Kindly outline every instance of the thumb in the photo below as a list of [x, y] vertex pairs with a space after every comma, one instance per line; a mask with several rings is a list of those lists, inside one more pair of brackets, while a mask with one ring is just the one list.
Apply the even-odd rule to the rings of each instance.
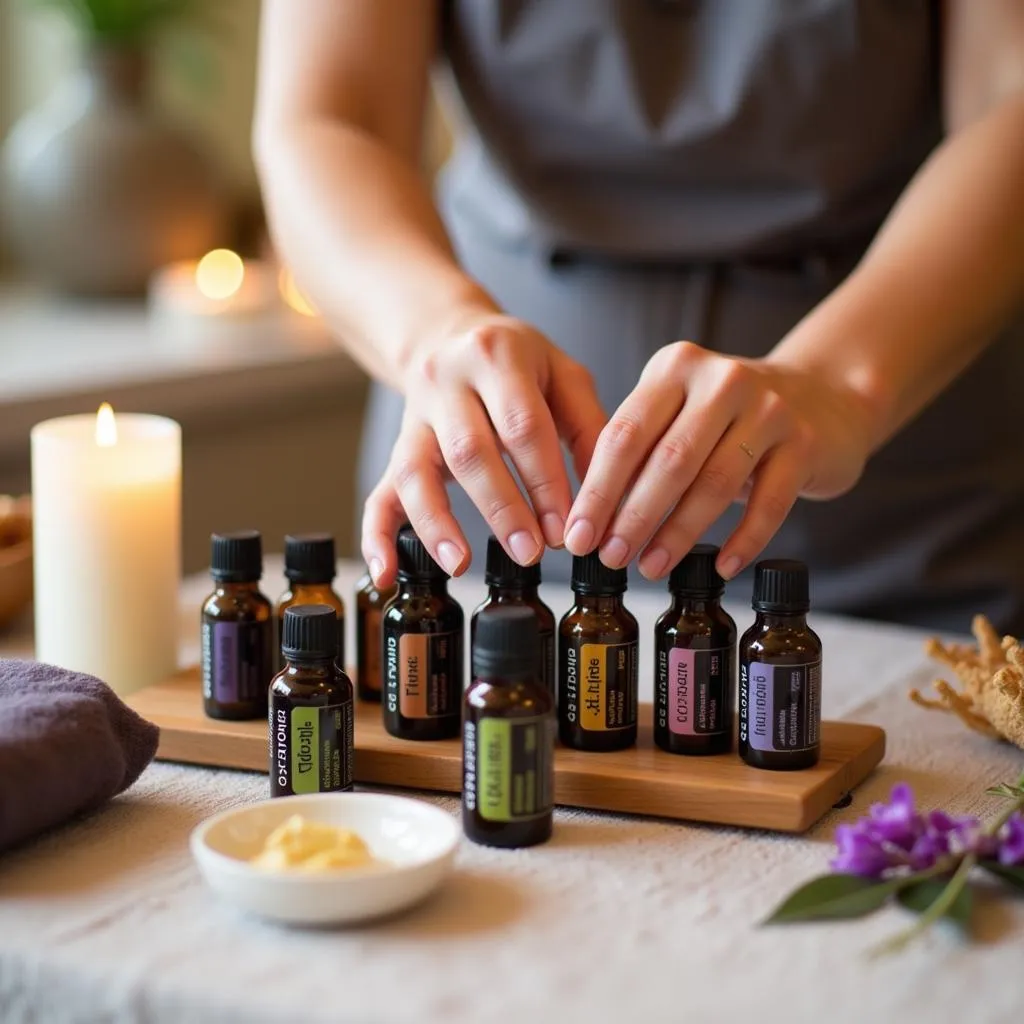
[[546, 398], [560, 436], [570, 451], [577, 477], [581, 481], [585, 478], [598, 438], [608, 419], [597, 395], [592, 376], [586, 368], [563, 354], [553, 363]]

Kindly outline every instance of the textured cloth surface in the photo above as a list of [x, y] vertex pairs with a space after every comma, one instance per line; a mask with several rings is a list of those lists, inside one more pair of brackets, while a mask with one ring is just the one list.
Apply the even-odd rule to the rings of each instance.
[[6, 849], [70, 818], [93, 809], [133, 784], [157, 751], [158, 729], [127, 707], [107, 685], [94, 677], [31, 661], [0, 659], [0, 850]]
[[[529, 851], [495, 851], [463, 844], [456, 873], [443, 891], [411, 914], [351, 931], [288, 931], [244, 917], [206, 891], [188, 855], [188, 832], [210, 813], [265, 797], [265, 776], [157, 764], [103, 812], [0, 859], [0, 1019], [6, 1024], [25, 1021], [320, 1023], [491, 1022], [735, 1022], [747, 1020], [855, 1024], [901, 1020], [985, 1024], [1019, 1021], [1024, 1002], [1019, 963], [1024, 904], [1014, 900], [985, 908], [973, 947], [941, 928], [898, 957], [871, 963], [864, 951], [910, 919], [894, 908], [859, 923], [760, 930], [756, 924], [790, 889], [826, 867], [834, 825], [856, 818], [901, 779], [911, 782], [924, 804], [988, 815], [995, 806], [982, 789], [1024, 771], [1024, 754], [965, 733], [957, 723], [909, 705], [904, 689], [927, 682], [933, 671], [921, 656], [922, 635], [908, 630], [814, 617], [825, 646], [825, 714], [882, 724], [890, 736], [887, 759], [845, 810], [833, 812], [807, 836], [791, 837], [559, 810], [553, 842]], [[664, 599], [633, 596], [630, 601], [646, 638]], [[468, 611], [484, 592], [478, 583], [453, 588]], [[641, 681], [649, 697], [651, 661], [645, 643]], [[339, 592], [351, 594], [353, 572], [339, 580]], [[559, 614], [565, 601], [549, 590], [546, 598]], [[733, 607], [742, 630], [750, 612]], [[434, 800], [456, 814], [455, 799]], [[194, 603], [184, 617], [194, 631]]]

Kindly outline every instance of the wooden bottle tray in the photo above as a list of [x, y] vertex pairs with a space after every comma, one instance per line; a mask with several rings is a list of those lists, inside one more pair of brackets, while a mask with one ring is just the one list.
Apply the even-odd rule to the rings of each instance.
[[[813, 769], [791, 772], [774, 772], [750, 768], [735, 754], [689, 758], [666, 753], [653, 746], [651, 704], [641, 704], [639, 739], [635, 748], [609, 753], [589, 753], [558, 747], [555, 760], [555, 799], [559, 805], [648, 816], [792, 832], [805, 831], [868, 776], [885, 754], [885, 733], [877, 726], [843, 722], [823, 722], [821, 759]], [[141, 715], [160, 726], [159, 760], [268, 772], [267, 722], [227, 722], [210, 719], [203, 712], [198, 667], [130, 695], [127, 702]], [[415, 742], [392, 738], [383, 728], [379, 705], [356, 701], [354, 775], [359, 783], [452, 793], [461, 792], [461, 741]]]

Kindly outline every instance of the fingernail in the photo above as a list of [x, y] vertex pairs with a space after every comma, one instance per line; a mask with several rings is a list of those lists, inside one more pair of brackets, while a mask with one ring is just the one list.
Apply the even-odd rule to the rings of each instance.
[[720, 575], [726, 580], [730, 580], [740, 571], [742, 564], [741, 560], [738, 556], [730, 555], [721, 560], [719, 571]]
[[610, 568], [620, 568], [628, 562], [630, 551], [628, 543], [623, 539], [615, 535], [601, 547], [601, 561]]
[[578, 555], [587, 554], [592, 550], [595, 538], [595, 531], [593, 526], [587, 519], [580, 519], [575, 522], [569, 531], [565, 539], [565, 543], [572, 553]]
[[449, 576], [454, 576], [462, 561], [463, 556], [461, 551], [457, 545], [450, 541], [444, 540], [438, 544], [438, 554], [441, 565]]
[[660, 546], [646, 551], [639, 564], [640, 571], [644, 577], [653, 580], [661, 578], [668, 568], [670, 557], [669, 552]]
[[520, 530], [512, 534], [508, 540], [509, 547], [515, 560], [522, 565], [533, 564], [540, 552], [540, 546], [535, 539], [528, 531]]
[[372, 558], [368, 567], [371, 577], [374, 581], [376, 583], [379, 579], [384, 567], [382, 562], [378, 557]]
[[552, 547], [558, 548], [563, 545], [563, 541], [565, 526], [563, 518], [559, 515], [555, 513], [546, 513], [541, 518], [540, 524], [547, 544]]

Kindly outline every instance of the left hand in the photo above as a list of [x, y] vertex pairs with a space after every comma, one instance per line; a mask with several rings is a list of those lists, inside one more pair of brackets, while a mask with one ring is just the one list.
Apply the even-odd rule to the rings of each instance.
[[857, 482], [871, 449], [869, 413], [854, 392], [826, 381], [821, 373], [759, 360], [724, 357], [687, 341], [664, 346], [648, 363], [633, 393], [623, 402], [600, 435], [591, 464], [567, 520], [566, 545], [574, 554], [584, 554], [599, 546], [603, 563], [622, 568], [641, 552], [639, 569], [650, 580], [665, 576], [734, 500], [747, 505], [740, 524], [723, 547], [717, 563], [720, 574], [728, 580], [757, 558], [782, 523], [798, 496], [825, 500], [845, 493]]

